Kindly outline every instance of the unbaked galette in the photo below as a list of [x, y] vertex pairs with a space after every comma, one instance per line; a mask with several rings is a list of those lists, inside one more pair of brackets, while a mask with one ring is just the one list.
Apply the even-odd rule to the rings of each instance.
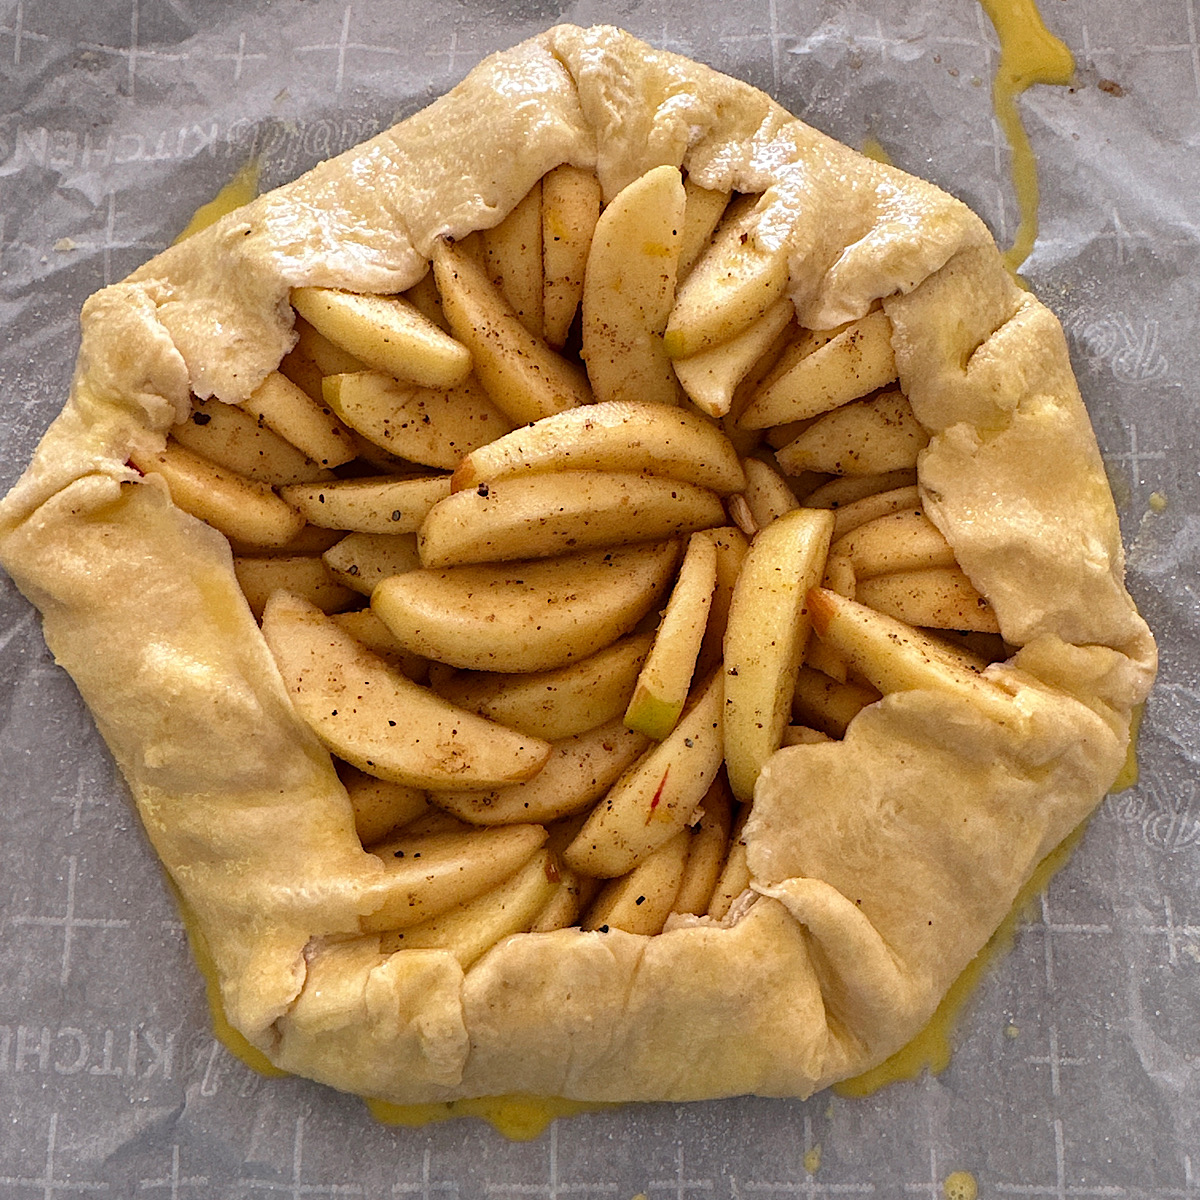
[[1115, 778], [1154, 669], [1154, 643], [1125, 590], [1117, 515], [1057, 320], [1009, 277], [981, 220], [937, 188], [851, 151], [793, 118], [756, 89], [609, 28], [560, 27], [488, 60], [425, 112], [194, 234], [88, 301], [71, 397], [0, 510], [0, 559], [44, 616], [47, 644], [76, 681], [128, 782], [149, 836], [213, 956], [228, 1020], [281, 1068], [398, 1104], [513, 1092], [601, 1100], [805, 1094], [881, 1061], [913, 1036], [1001, 920], [1038, 862], [1087, 816]]

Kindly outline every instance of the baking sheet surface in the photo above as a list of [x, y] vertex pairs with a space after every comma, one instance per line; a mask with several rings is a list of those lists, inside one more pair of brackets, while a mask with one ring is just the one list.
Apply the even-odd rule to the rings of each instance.
[[[1200, 10], [1194, 0], [1043, 0], [1047, 21], [1077, 55], [1076, 87], [1034, 89], [1021, 104], [1042, 171], [1042, 236], [1024, 274], [1063, 321], [1121, 510], [1132, 591], [1160, 638], [1164, 665], [1142, 729], [1140, 783], [1103, 804], [1082, 843], [967, 1007], [950, 1068], [857, 1101], [824, 1094], [802, 1103], [748, 1099], [693, 1105], [626, 1106], [558, 1122], [536, 1142], [512, 1144], [476, 1120], [399, 1131], [373, 1123], [360, 1101], [297, 1079], [260, 1079], [216, 1044], [177, 916], [120, 781], [69, 679], [51, 664], [32, 608], [0, 577], [0, 1115], [0, 1198], [97, 1194], [126, 1197], [364, 1196], [565, 1197], [939, 1196], [953, 1171], [971, 1172], [982, 1196], [1200, 1197], [1200, 614], [1200, 479], [1195, 392], [1200, 373]], [[77, 311], [88, 294], [151, 257], [251, 157], [269, 188], [422, 107], [487, 54], [559, 21], [613, 23], [762, 86], [794, 112], [853, 146], [875, 138], [900, 166], [930, 178], [972, 204], [1006, 245], [1017, 227], [1006, 152], [989, 105], [997, 38], [974, 0], [687, 0], [579, 0], [0, 0], [0, 488], [8, 489], [64, 398], [77, 343]]]

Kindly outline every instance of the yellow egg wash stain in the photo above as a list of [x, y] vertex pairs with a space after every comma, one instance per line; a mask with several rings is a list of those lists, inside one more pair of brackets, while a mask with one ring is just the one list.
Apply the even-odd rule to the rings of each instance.
[[804, 1153], [803, 1164], [805, 1172], [810, 1175], [814, 1175], [820, 1170], [821, 1164], [821, 1145], [818, 1143]]
[[1161, 513], [1165, 511], [1168, 506], [1168, 500], [1165, 494], [1161, 492], [1155, 491], [1150, 494], [1148, 502], [1151, 510], [1156, 513]]
[[1020, 222], [1013, 244], [1004, 255], [1006, 266], [1015, 273], [1032, 252], [1038, 229], [1039, 188], [1035, 155], [1019, 113], [1017, 98], [1033, 84], [1068, 85], [1073, 78], [1075, 66], [1072, 54], [1064, 43], [1047, 30], [1034, 0], [978, 0], [995, 28], [1000, 44], [1000, 56], [993, 83], [993, 103], [996, 116], [1011, 148], [1013, 182], [1020, 212]]
[[[408, 1127], [419, 1127], [461, 1117], [476, 1117], [490, 1123], [500, 1134], [513, 1141], [530, 1141], [540, 1136], [555, 1119], [615, 1107], [610, 1104], [514, 1095], [412, 1105], [400, 1105], [367, 1097], [363, 1098], [371, 1115], [380, 1123]], [[277, 1067], [228, 1022], [223, 1009], [215, 965], [199, 926], [190, 910], [172, 884], [193, 957], [204, 979], [214, 1036], [231, 1054], [253, 1070], [267, 1077], [286, 1077], [289, 1073]]]
[[231, 1054], [253, 1070], [267, 1077], [286, 1077], [289, 1073], [274, 1066], [269, 1059], [228, 1022], [223, 1009], [215, 964], [209, 951], [206, 941], [192, 912], [172, 882], [172, 888], [186, 933], [193, 958], [204, 979], [214, 1036]]
[[936, 1075], [948, 1066], [952, 1053], [952, 1035], [966, 1003], [993, 962], [1011, 950], [1018, 928], [1055, 873], [1066, 863], [1086, 828], [1086, 820], [1042, 861], [1019, 893], [1008, 914], [986, 944], [950, 987], [926, 1027], [910, 1042], [881, 1064], [860, 1075], [833, 1085], [833, 1090], [842, 1096], [862, 1098], [894, 1082], [916, 1079], [925, 1069]]
[[894, 165], [891, 157], [883, 146], [874, 136], [869, 135], [862, 141], [861, 152], [865, 157], [885, 165]]
[[1131, 713], [1130, 737], [1125, 761], [1109, 791], [1113, 793], [1123, 791], [1136, 785], [1139, 775], [1139, 769], [1137, 755], [1137, 745], [1144, 712], [1144, 704], [1137, 704]]
[[376, 1099], [364, 1098], [371, 1115], [382, 1124], [416, 1127], [462, 1117], [477, 1117], [491, 1124], [500, 1134], [513, 1141], [528, 1141], [536, 1139], [558, 1118], [614, 1107], [610, 1104], [551, 1098], [513, 1095], [414, 1105], [399, 1105]]
[[943, 1181], [942, 1190], [945, 1200], [977, 1200], [978, 1194], [978, 1184], [972, 1173], [965, 1171], [956, 1171], [951, 1174]]
[[217, 194], [214, 198], [197, 209], [184, 229], [174, 240], [176, 244], [215, 223], [227, 214], [248, 203], [258, 195], [259, 165], [256, 160], [250, 160], [238, 172]]

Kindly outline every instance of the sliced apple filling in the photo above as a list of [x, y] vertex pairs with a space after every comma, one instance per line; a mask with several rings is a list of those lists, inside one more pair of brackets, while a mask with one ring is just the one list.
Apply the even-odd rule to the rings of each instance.
[[710, 192], [669, 166], [651, 169], [603, 207], [594, 174], [568, 165], [551, 170], [497, 227], [436, 248], [429, 274], [404, 296], [379, 297], [306, 286], [292, 291], [298, 343], [240, 408], [198, 400], [160, 454], [135, 458], [137, 469], [162, 475], [176, 503], [228, 536], [238, 577], [300, 714], [337, 760], [361, 841], [385, 862], [381, 907], [362, 925], [388, 948], [444, 947], [467, 966], [508, 934], [572, 927], [654, 934], [685, 916], [724, 920], [751, 886], [742, 834], [762, 766], [781, 748], [842, 737], [858, 713], [891, 691], [934, 686], [1001, 713], [1007, 696], [980, 672], [1009, 653], [992, 612], [923, 508], [916, 467], [928, 438], [898, 383], [889, 319], [881, 307], [835, 330], [801, 329], [786, 294], [787, 261], [756, 238], [767, 199]]

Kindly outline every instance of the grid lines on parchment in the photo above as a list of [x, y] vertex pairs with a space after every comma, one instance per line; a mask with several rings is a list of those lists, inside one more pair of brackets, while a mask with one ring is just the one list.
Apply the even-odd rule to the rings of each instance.
[[12, 65], [17, 68], [21, 65], [23, 44], [26, 40], [38, 42], [47, 42], [51, 40], [48, 35], [27, 29], [25, 23], [25, 0], [17, 0], [8, 23], [0, 23], [0, 35], [9, 35], [12, 39]]
[[455, 1197], [459, 1195], [459, 1183], [449, 1179], [434, 1178], [432, 1167], [432, 1149], [427, 1146], [423, 1149], [420, 1182], [411, 1180], [399, 1180], [392, 1185], [392, 1196], [406, 1196], [415, 1197], [419, 1200], [432, 1200], [435, 1194], [444, 1194]]
[[[127, 20], [128, 38], [123, 42], [81, 40], [71, 43], [75, 48], [124, 60], [128, 95], [136, 95], [139, 67], [145, 62], [181, 62], [193, 57], [188, 49], [168, 49], [146, 42], [141, 33], [142, 0], [130, 0]], [[410, 47], [351, 39], [354, 5], [349, 3], [342, 9], [336, 39], [292, 47], [292, 56], [324, 52], [334, 54], [332, 78], [334, 93], [340, 93], [345, 85], [348, 57], [351, 53], [399, 57], [409, 53]], [[1197, 17], [1197, 0], [1178, 0], [1179, 35], [1172, 40], [1141, 43], [1140, 52], [1151, 55], [1184, 56], [1188, 61], [1196, 94], [1200, 99], [1200, 21]], [[726, 41], [762, 41], [769, 46], [772, 90], [778, 92], [787, 37], [779, 15], [779, 0], [764, 0], [766, 30], [743, 34], [730, 32]], [[56, 36], [31, 27], [28, 0], [16, 0], [0, 27], [0, 36], [10, 40], [12, 66], [23, 66], [26, 43], [46, 44], [56, 40]], [[247, 51], [245, 31], [238, 32], [236, 51], [204, 50], [204, 57], [211, 62], [232, 63], [234, 82], [241, 82], [245, 63], [269, 58], [264, 51]], [[1115, 47], [1093, 44], [1091, 28], [1085, 17], [1079, 25], [1083, 62], [1088, 65], [1098, 57], [1115, 54]], [[873, 34], [860, 34], [858, 39], [884, 53], [900, 40], [886, 36], [879, 21]], [[990, 57], [997, 44], [989, 23], [978, 10], [981, 43]], [[458, 33], [454, 29], [448, 52], [448, 72], [458, 72]], [[671, 31], [664, 24], [663, 41], [672, 42]], [[754, 23], [749, 13], [742, 24]], [[427, 50], [426, 55], [443, 52]]]
[[[1196, 0], [1170, 0], [1168, 28], [1160, 30], [1140, 29], [1140, 37], [1131, 37], [1128, 23], [1107, 32], [1109, 36], [1097, 36], [1094, 19], [1089, 19], [1084, 8], [1080, 8], [1076, 28], [1078, 32], [1078, 64], [1088, 72], [1120, 72], [1141, 57], [1167, 64], [1182, 57], [1186, 62], [1190, 86], [1200, 100], [1200, 38], [1198, 28]], [[1160, 33], [1161, 38], [1147, 37], [1147, 33]]]
[[126, 59], [128, 95], [132, 98], [136, 93], [138, 62], [144, 59], [172, 62], [181, 61], [189, 57], [186, 51], [173, 52], [155, 49], [141, 45], [139, 35], [141, 0], [130, 0], [129, 37], [128, 46], [82, 41], [76, 44], [81, 49]]
[[1055, 985], [1055, 943], [1057, 938], [1072, 936], [1084, 936], [1111, 935], [1113, 926], [1109, 923], [1090, 923], [1053, 920], [1051, 913], [1050, 888], [1041, 894], [1039, 901], [1040, 918], [1038, 922], [1025, 925], [1022, 929], [1022, 939], [1033, 934], [1042, 938], [1042, 967], [1047, 988], [1053, 992]]
[[233, 83], [240, 83], [244, 66], [249, 62], [260, 61], [265, 61], [270, 57], [264, 52], [249, 52], [246, 48], [246, 31], [239, 31], [236, 51], [232, 53], [217, 51], [212, 56], [215, 61], [234, 63]]
[[1130, 421], [1127, 425], [1129, 450], [1105, 452], [1103, 456], [1106, 462], [1117, 462], [1126, 464], [1129, 468], [1134, 484], [1140, 487], [1145, 481], [1145, 463], [1162, 463], [1167, 457], [1164, 449], [1150, 450], [1143, 449], [1140, 444], [1138, 422]]
[[241, 1175], [236, 1181], [238, 1186], [250, 1192], [264, 1191], [286, 1195], [296, 1200], [309, 1196], [359, 1196], [364, 1194], [364, 1187], [355, 1183], [304, 1183], [303, 1145], [306, 1116], [303, 1112], [295, 1118], [292, 1142], [290, 1164], [290, 1179], [286, 1181]]
[[140, 1191], [154, 1192], [164, 1190], [168, 1192], [170, 1200], [177, 1200], [182, 1193], [193, 1188], [208, 1188], [210, 1178], [206, 1175], [184, 1175], [181, 1171], [181, 1160], [179, 1143], [172, 1143], [171, 1163], [168, 1175], [160, 1178], [149, 1178], [140, 1180], [138, 1186]]
[[559, 1161], [559, 1127], [556, 1121], [547, 1133], [547, 1177], [545, 1183], [485, 1183], [485, 1193], [489, 1196], [544, 1196], [548, 1200], [557, 1200], [564, 1196], [589, 1195], [612, 1195], [618, 1193], [618, 1185], [612, 1182], [564, 1180], [561, 1176]]
[[102, 214], [103, 228], [99, 238], [85, 230], [74, 230], [62, 245], [49, 245], [5, 239], [6, 223], [0, 213], [0, 253], [7, 250], [23, 252], [31, 256], [39, 256], [43, 265], [51, 254], [60, 255], [92, 252], [100, 255], [100, 277], [105, 287], [117, 281], [113, 258], [119, 253], [137, 252], [139, 260], [150, 257], [166, 249], [168, 242], [150, 242], [119, 237], [117, 230], [119, 211], [116, 192], [110, 191], [94, 213]]
[[44, 1174], [38, 1177], [18, 1175], [0, 1175], [0, 1184], [23, 1189], [41, 1189], [45, 1200], [52, 1200], [59, 1194], [106, 1192], [110, 1189], [108, 1182], [57, 1178], [55, 1174], [59, 1114], [56, 1110], [50, 1114], [47, 1133]]
[[65, 987], [69, 979], [76, 932], [80, 930], [104, 930], [129, 928], [129, 919], [106, 917], [82, 917], [77, 915], [77, 899], [78, 855], [72, 854], [67, 857], [64, 906], [61, 914], [15, 914], [8, 919], [13, 926], [28, 926], [62, 930], [63, 942], [59, 980], [60, 986]]
[[1147, 44], [1144, 49], [1151, 54], [1169, 54], [1184, 53], [1189, 55], [1197, 100], [1200, 101], [1200, 33], [1198, 29], [1196, 0], [1181, 0], [1185, 17], [1186, 29], [1186, 37], [1184, 41], [1164, 44]]
[[322, 43], [299, 46], [294, 51], [297, 55], [315, 53], [332, 52], [336, 53], [334, 77], [334, 93], [342, 92], [345, 76], [346, 58], [349, 51], [369, 52], [397, 56], [407, 53], [406, 47], [395, 47], [363, 42], [350, 42], [350, 35], [353, 6], [348, 4], [344, 9], [340, 27], [340, 34], [336, 42]]
[[[140, 31], [143, 0], [130, 0], [127, 42], [71, 41], [29, 28], [26, 0], [17, 0], [12, 13], [0, 26], [0, 36], [11, 38], [13, 66], [22, 66], [22, 50], [26, 42], [49, 43], [60, 40], [80, 50], [125, 60], [126, 93], [131, 99], [136, 96], [139, 68], [145, 62], [176, 63], [190, 61], [194, 56], [189, 49], [164, 49], [144, 42]], [[333, 53], [333, 92], [340, 93], [344, 87], [348, 57], [352, 53], [389, 56], [394, 59], [407, 55], [412, 48], [406, 45], [389, 46], [375, 41], [351, 40], [354, 5], [348, 4], [343, 8], [336, 40], [293, 46], [290, 51], [293, 57], [324, 53]], [[236, 51], [200, 50], [202, 60], [233, 64], [234, 83], [241, 83], [246, 62], [265, 61], [269, 56], [264, 52], [246, 50], [246, 33], [239, 30]], [[457, 70], [459, 53], [452, 42], [448, 66], [450, 71]], [[457, 43], [457, 30], [453, 42]]]
[[682, 1143], [677, 1143], [675, 1150], [675, 1168], [674, 1177], [667, 1179], [652, 1179], [648, 1182], [646, 1190], [650, 1193], [665, 1193], [677, 1200], [686, 1200], [694, 1191], [707, 1195], [713, 1193], [714, 1183], [711, 1177], [690, 1178], [686, 1166], [686, 1152]]
[[87, 769], [81, 763], [76, 770], [75, 787], [67, 792], [57, 790], [50, 798], [51, 803], [69, 806], [71, 813], [70, 831], [75, 832], [81, 830], [83, 825], [83, 814], [86, 809], [97, 808], [103, 810], [108, 804], [112, 795], [112, 787], [102, 783], [95, 778], [96, 772]]
[[1088, 1060], [1084, 1058], [1064, 1056], [1061, 1052], [1057, 1025], [1052, 1019], [1047, 1030], [1047, 1053], [1043, 1055], [1030, 1055], [1025, 1058], [1026, 1063], [1037, 1066], [1048, 1066], [1051, 1083], [1051, 1095], [1058, 1099], [1062, 1093], [1062, 1068], [1066, 1066], [1072, 1067], [1084, 1065]]
[[[771, 74], [771, 93], [776, 96], [780, 90], [783, 34], [780, 28], [777, 0], [766, 0], [766, 25], [764, 31], [743, 34], [731, 33], [726, 34], [723, 40], [734, 44], [746, 42], [766, 42], [769, 47]], [[744, 23], [753, 26], [755, 22], [751, 19], [746, 19]]]
[[1176, 920], [1173, 904], [1170, 895], [1164, 892], [1161, 898], [1163, 910], [1163, 924], [1142, 926], [1142, 932], [1149, 936], [1163, 935], [1167, 950], [1167, 963], [1173, 967], [1180, 963], [1180, 938], [1188, 939], [1186, 949], [1194, 962], [1200, 962], [1200, 949], [1194, 939], [1200, 939], [1200, 923], [1185, 921], [1181, 923]]
[[[753, 1196], [757, 1195], [799, 1197], [809, 1200], [829, 1196], [866, 1196], [875, 1193], [875, 1184], [870, 1182], [844, 1181], [831, 1181], [819, 1177], [821, 1151], [813, 1136], [812, 1118], [807, 1112], [803, 1119], [803, 1137], [802, 1146], [805, 1157], [802, 1178], [770, 1181], [763, 1179], [748, 1179], [731, 1186], [731, 1196]], [[810, 1170], [809, 1155], [816, 1152], [817, 1160]]]

